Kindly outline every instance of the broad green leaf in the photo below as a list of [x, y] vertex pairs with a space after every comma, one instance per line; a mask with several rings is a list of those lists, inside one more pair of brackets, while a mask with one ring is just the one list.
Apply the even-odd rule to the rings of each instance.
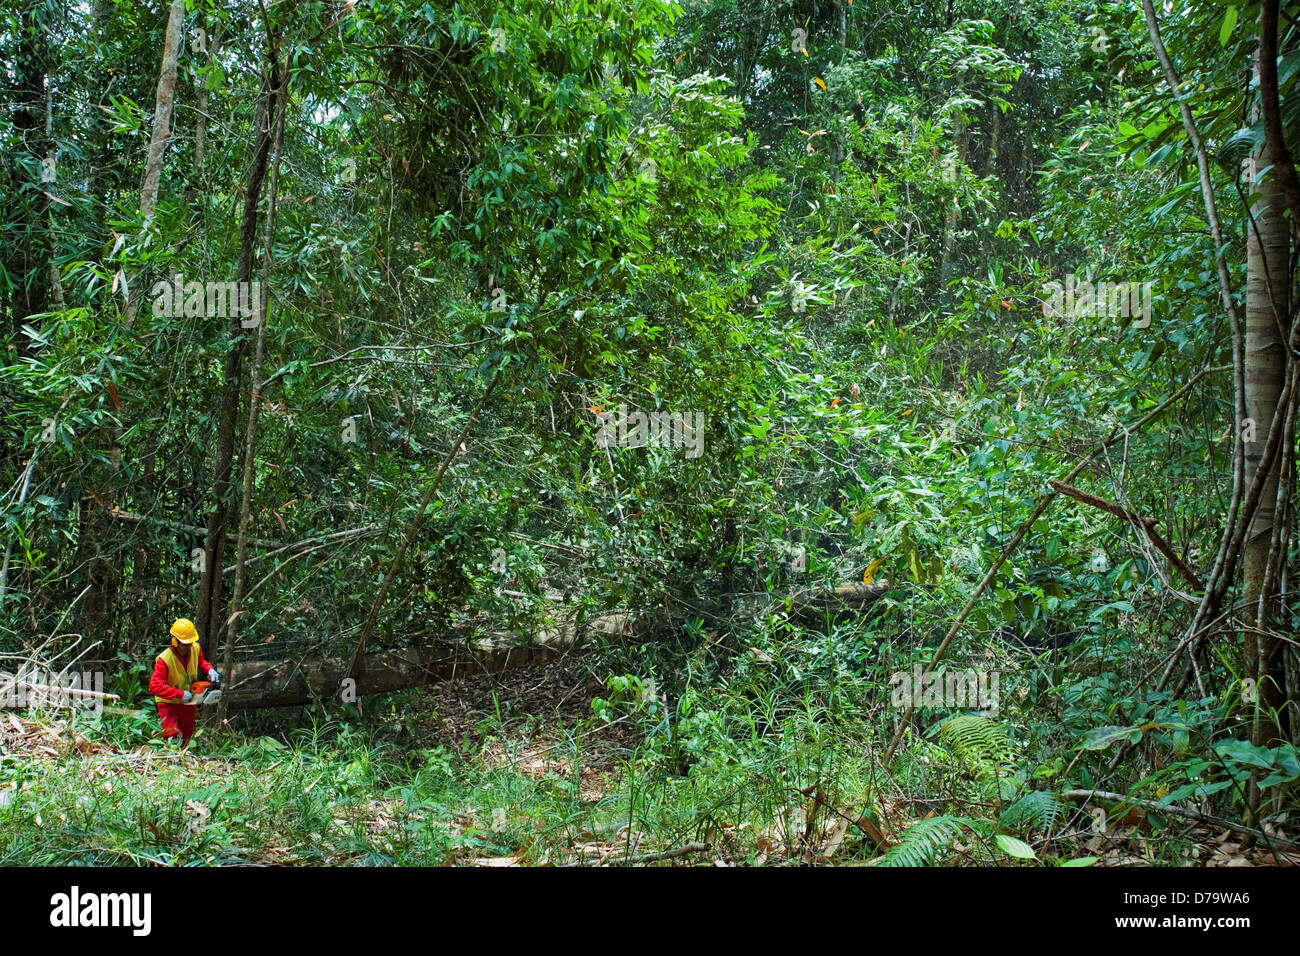
[[1001, 850], [1011, 856], [1020, 859], [1037, 859], [1033, 849], [1026, 843], [1016, 838], [1003, 834], [996, 834], [996, 843]]
[[1090, 730], [1085, 736], [1082, 747], [1089, 750], [1103, 750], [1129, 736], [1136, 729], [1132, 727], [1126, 727], [1107, 725]]
[[1226, 47], [1229, 38], [1238, 20], [1238, 8], [1230, 5], [1224, 15], [1219, 34], [1219, 41], [1221, 46]]

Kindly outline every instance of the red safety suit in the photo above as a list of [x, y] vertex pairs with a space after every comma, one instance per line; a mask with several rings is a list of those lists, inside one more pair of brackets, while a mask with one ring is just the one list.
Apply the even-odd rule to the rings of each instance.
[[[180, 703], [185, 693], [196, 680], [206, 680], [212, 666], [202, 655], [201, 646], [197, 642], [188, 646], [188, 654], [184, 659], [171, 646], [158, 655], [150, 682], [150, 692], [154, 694], [159, 713], [164, 738], [169, 739], [181, 734], [183, 745], [187, 745], [194, 732], [197, 706]], [[177, 642], [175, 646], [184, 650], [187, 646]]]

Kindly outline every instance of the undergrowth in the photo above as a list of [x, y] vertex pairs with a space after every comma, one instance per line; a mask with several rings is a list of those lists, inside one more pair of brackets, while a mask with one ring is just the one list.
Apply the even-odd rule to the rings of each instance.
[[[1275, 812], [1288, 808], [1287, 788], [1300, 774], [1294, 749], [1262, 750], [1213, 731], [1233, 719], [1231, 702], [1124, 692], [1113, 641], [1081, 640], [1064, 656], [1007, 651], [984, 663], [1004, 670], [998, 710], [921, 708], [886, 775], [877, 761], [903, 716], [890, 702], [887, 673], [916, 659], [892, 646], [891, 622], [805, 633], [773, 618], [731, 641], [731, 649], [670, 662], [683, 679], [660, 686], [653, 666], [639, 673], [617, 673], [632, 659], [655, 660], [643, 648], [605, 655], [611, 676], [585, 719], [565, 721], [500, 708], [480, 716], [478, 747], [430, 746], [407, 727], [396, 738], [377, 717], [320, 716], [272, 735], [201, 733], [188, 753], [157, 739], [149, 712], [107, 714], [100, 718], [27, 715], [63, 742], [57, 756], [12, 751], [0, 757], [0, 865], [188, 865], [255, 863], [362, 865], [437, 865], [488, 860], [540, 864], [623, 860], [692, 843], [708, 844], [708, 858], [737, 863], [1088, 865], [1105, 857], [1094, 807], [1063, 797], [1067, 789], [1090, 788], [1128, 792], [1165, 808], [1177, 801], [1232, 816], [1251, 773], [1265, 777]], [[1180, 863], [1190, 841], [1183, 816], [1138, 807], [1149, 862]], [[1136, 769], [1109, 776], [1107, 763], [1117, 746], [1129, 747]], [[1110, 820], [1133, 819], [1134, 806], [1104, 805]]]

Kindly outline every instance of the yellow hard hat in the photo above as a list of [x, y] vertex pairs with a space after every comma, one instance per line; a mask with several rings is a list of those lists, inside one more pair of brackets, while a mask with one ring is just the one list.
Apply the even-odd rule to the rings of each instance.
[[192, 644], [198, 641], [198, 635], [195, 626], [191, 620], [182, 618], [176, 620], [171, 627], [170, 632], [171, 636], [181, 643], [187, 645]]

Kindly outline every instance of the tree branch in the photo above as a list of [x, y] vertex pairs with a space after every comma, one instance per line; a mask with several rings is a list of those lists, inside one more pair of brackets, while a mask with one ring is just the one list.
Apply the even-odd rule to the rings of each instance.
[[1204, 584], [1199, 578], [1181, 559], [1167, 542], [1155, 531], [1156, 519], [1142, 516], [1127, 507], [1091, 494], [1064, 482], [1053, 479], [1048, 482], [1058, 492], [1128, 521], [1145, 535], [1155, 548], [1169, 560], [1171, 565], [1190, 583], [1199, 590], [1204, 589]]

